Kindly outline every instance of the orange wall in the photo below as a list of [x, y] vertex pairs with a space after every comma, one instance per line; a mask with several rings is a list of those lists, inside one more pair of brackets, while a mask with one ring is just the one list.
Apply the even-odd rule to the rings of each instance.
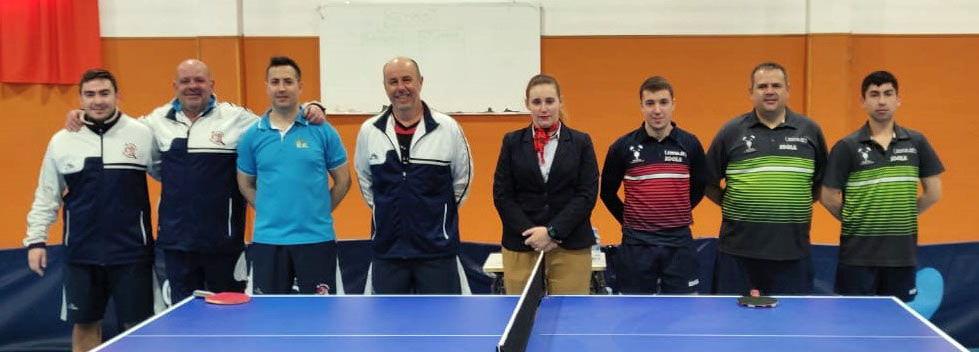
[[[751, 108], [748, 93], [749, 70], [760, 61], [775, 60], [787, 66], [791, 87], [790, 108], [811, 115], [820, 123], [830, 144], [861, 125], [866, 118], [859, 106], [859, 82], [866, 73], [876, 69], [890, 69], [899, 77], [904, 102], [897, 121], [927, 134], [949, 170], [944, 174], [945, 198], [922, 217], [921, 242], [975, 241], [976, 217], [957, 216], [979, 210], [971, 200], [979, 196], [966, 177], [979, 171], [969, 160], [977, 160], [975, 148], [955, 148], [954, 143], [979, 138], [979, 128], [971, 123], [967, 100], [975, 97], [979, 72], [967, 69], [976, 53], [979, 36], [925, 36], [799, 35], [795, 36], [604, 37], [542, 37], [542, 69], [561, 81], [569, 125], [592, 134], [600, 164], [611, 141], [640, 125], [637, 87], [647, 76], [659, 74], [671, 80], [676, 88], [677, 108], [675, 117], [681, 127], [697, 134], [706, 147], [722, 122]], [[304, 70], [303, 101], [319, 99], [319, 54], [317, 38], [210, 37], [206, 38], [103, 39], [104, 64], [120, 79], [121, 107], [127, 113], [138, 117], [172, 98], [173, 67], [182, 59], [196, 57], [208, 61], [216, 81], [216, 92], [221, 99], [245, 105], [258, 114], [264, 111], [268, 101], [262, 84], [268, 56], [285, 54], [295, 58]], [[20, 246], [41, 158], [48, 139], [63, 123], [65, 111], [78, 105], [75, 86], [5, 85], [0, 85], [0, 107], [7, 114], [11, 127], [0, 132], [0, 161], [7, 169], [1, 186], [7, 199], [0, 206], [0, 248]], [[470, 142], [475, 163], [475, 180], [461, 219], [464, 241], [498, 242], [501, 226], [492, 203], [492, 176], [503, 133], [528, 125], [527, 116], [463, 116], [459, 118]], [[368, 237], [370, 216], [355, 186], [334, 214], [340, 239]], [[705, 200], [695, 211], [694, 234], [701, 236], [716, 234], [720, 221], [719, 208]], [[818, 206], [813, 227], [813, 242], [835, 243], [839, 224]], [[617, 243], [620, 238], [618, 225], [599, 202], [592, 217], [605, 243]], [[351, 156], [363, 116], [331, 116]], [[52, 226], [52, 241], [60, 242], [60, 226]], [[158, 193], [158, 184], [152, 183], [152, 194]], [[942, 124], [928, 123], [941, 118]]]

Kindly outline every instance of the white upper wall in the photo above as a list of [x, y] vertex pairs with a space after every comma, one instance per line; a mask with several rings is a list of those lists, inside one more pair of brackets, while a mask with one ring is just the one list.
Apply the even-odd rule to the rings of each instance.
[[[539, 0], [542, 8], [542, 36], [590, 35], [716, 35], [834, 33], [881, 34], [960, 34], [979, 33], [979, 1], [971, 0], [722, 0]], [[319, 35], [320, 2], [346, 2], [339, 0], [99, 0], [102, 37], [175, 37], [244, 35], [249, 36], [296, 36], [313, 37]], [[388, 0], [395, 3], [500, 2], [491, 0]], [[348, 0], [355, 3], [383, 2], [368, 0]]]
[[106, 37], [183, 37], [206, 36], [234, 36], [240, 34], [238, 14], [240, 0], [99, 0], [101, 36]]
[[565, 35], [697, 35], [720, 34], [802, 34], [806, 32], [806, 0], [613, 0], [595, 1], [543, 0], [542, 4], [543, 12], [543, 34], [556, 36]]
[[[912, 33], [919, 34], [958, 34], [979, 33], [979, 1], [973, 0], [949, 0], [931, 1], [909, 0], [853, 0], [850, 14], [852, 31], [856, 33], [871, 33], [894, 34]], [[836, 1], [849, 2], [844, 0], [832, 0]]]
[[247, 36], [318, 36], [321, 18], [318, 12], [319, 0], [241, 0], [243, 11], [243, 34]]

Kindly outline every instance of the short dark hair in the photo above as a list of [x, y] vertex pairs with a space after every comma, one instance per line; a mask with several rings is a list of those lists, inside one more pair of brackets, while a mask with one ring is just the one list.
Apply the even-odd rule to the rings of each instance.
[[117, 82], [114, 76], [107, 70], [100, 68], [93, 68], [95, 69], [90, 69], [84, 72], [80, 80], [79, 85], [79, 94], [83, 93], [82, 92], [82, 85], [87, 82], [98, 79], [105, 79], [110, 81], [114, 91], [118, 94]]
[[789, 78], [785, 68], [781, 65], [775, 62], [764, 62], [754, 67], [750, 75], [750, 79], [751, 85], [750, 89], [754, 89], [755, 82], [754, 81], [754, 74], [761, 70], [766, 70], [777, 69], [781, 71], [785, 79], [785, 83], [788, 84]]
[[883, 70], [879, 70], [871, 73], [866, 76], [863, 81], [861, 87], [861, 96], [866, 96], [867, 90], [871, 85], [880, 86], [887, 83], [891, 83], [894, 89], [895, 93], [898, 93], [898, 82], [896, 78], [892, 73]]
[[672, 86], [664, 77], [660, 76], [654, 76], [650, 77], [643, 82], [639, 90], [639, 97], [641, 101], [643, 97], [643, 92], [648, 91], [652, 93], [662, 90], [667, 90], [670, 94], [671, 98], [675, 97], [674, 96], [674, 90]]
[[292, 59], [286, 56], [272, 56], [270, 60], [269, 64], [266, 70], [266, 77], [268, 77], [268, 72], [272, 67], [285, 66], [290, 66], [295, 70], [296, 74], [298, 80], [301, 80], [301, 71], [297, 63]]

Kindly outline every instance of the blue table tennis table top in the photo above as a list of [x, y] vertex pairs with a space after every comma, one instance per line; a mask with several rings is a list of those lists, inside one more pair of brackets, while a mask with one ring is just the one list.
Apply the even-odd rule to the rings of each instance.
[[[541, 302], [527, 351], [842, 351], [966, 351], [963, 347], [896, 299], [876, 297], [781, 297], [777, 309], [741, 308], [731, 296], [545, 296]], [[308, 350], [337, 351], [494, 351], [518, 301], [518, 296], [257, 296], [247, 304], [226, 306], [207, 304], [201, 299], [188, 299], [100, 346], [99, 351], [281, 351]]]

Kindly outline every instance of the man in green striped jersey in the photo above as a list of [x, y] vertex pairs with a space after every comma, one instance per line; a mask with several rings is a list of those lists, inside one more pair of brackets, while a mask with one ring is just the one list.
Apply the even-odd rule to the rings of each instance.
[[[890, 72], [877, 71], [868, 75], [862, 82], [862, 105], [870, 117], [865, 125], [835, 144], [830, 155], [820, 199], [829, 212], [842, 222], [839, 259], [835, 288], [837, 293], [845, 295], [879, 295], [896, 296], [905, 301], [911, 300], [916, 293], [915, 280], [916, 250], [918, 230], [917, 216], [938, 201], [941, 195], [941, 183], [939, 176], [945, 168], [923, 134], [894, 124], [894, 113], [900, 105], [897, 80]], [[923, 191], [918, 193], [919, 180]]]
[[[814, 196], [820, 185], [826, 161], [826, 146], [822, 131], [815, 122], [788, 109], [789, 83], [785, 68], [776, 63], [766, 62], [752, 69], [750, 92], [755, 109], [727, 122], [716, 135], [707, 154], [709, 177], [705, 194], [722, 208], [723, 216], [714, 273], [714, 293], [747, 295], [754, 288], [765, 294], [806, 294], [812, 291], [812, 271], [809, 236]], [[725, 182], [725, 189], [719, 185], [722, 178]]]

